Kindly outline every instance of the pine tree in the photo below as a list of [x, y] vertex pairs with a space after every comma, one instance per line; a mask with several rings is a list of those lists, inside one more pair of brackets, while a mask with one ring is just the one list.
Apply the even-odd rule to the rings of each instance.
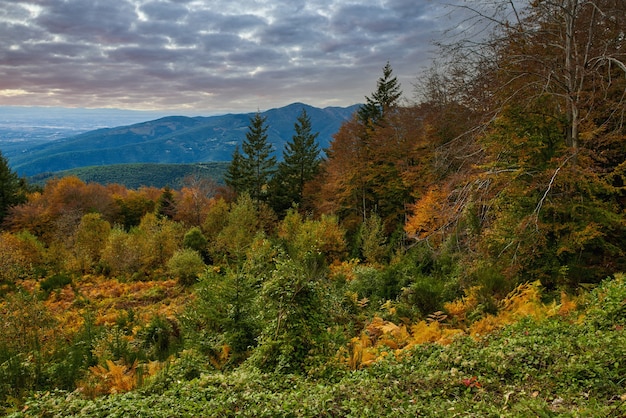
[[383, 76], [377, 82], [377, 90], [373, 93], [371, 97], [366, 97], [366, 103], [360, 107], [357, 113], [359, 119], [364, 125], [371, 126], [382, 121], [389, 110], [397, 106], [402, 93], [400, 85], [397, 79], [393, 74], [393, 69], [388, 61], [383, 70]]
[[174, 195], [172, 190], [170, 187], [166, 186], [163, 191], [157, 202], [156, 212], [159, 216], [164, 218], [173, 219], [176, 213], [176, 205]]
[[236, 193], [248, 192], [251, 198], [257, 202], [267, 199], [267, 186], [271, 177], [275, 171], [276, 159], [272, 154], [272, 146], [268, 141], [266, 118], [261, 116], [258, 112], [251, 119], [246, 138], [242, 144], [243, 154], [233, 156], [233, 162], [229, 168], [227, 180], [234, 186]]
[[25, 193], [26, 185], [24, 181], [19, 178], [17, 174], [10, 169], [7, 159], [0, 153], [0, 225], [7, 215], [10, 207], [26, 201], [24, 193]]
[[237, 193], [241, 193], [247, 189], [246, 186], [245, 181], [251, 177], [250, 173], [247, 172], [247, 168], [245, 165], [244, 159], [237, 145], [233, 153], [231, 161], [224, 176], [225, 184], [230, 187]]
[[[383, 75], [377, 80], [377, 89], [357, 111], [355, 119], [344, 124], [334, 138], [328, 160], [348, 159], [347, 163], [337, 163], [339, 171], [344, 171], [347, 175], [338, 175], [339, 185], [350, 202], [339, 206], [352, 212], [348, 215], [355, 220], [355, 214], [363, 223], [371, 213], [386, 204], [379, 190], [389, 182], [387, 173], [393, 176], [394, 184], [400, 179], [393, 166], [393, 162], [385, 161], [385, 156], [398, 150], [399, 146], [397, 133], [389, 132], [389, 123], [394, 124], [390, 116], [398, 115], [399, 101], [402, 94], [397, 78], [393, 74], [391, 66], [388, 61], [383, 70]], [[345, 155], [340, 157], [334, 149], [344, 148]], [[400, 196], [393, 199], [404, 203], [404, 191]], [[396, 201], [391, 209], [385, 212], [395, 211]], [[326, 167], [333, 166], [331, 161]], [[336, 198], [331, 196], [332, 201]]]
[[282, 214], [294, 204], [299, 204], [302, 200], [303, 191], [305, 183], [313, 179], [319, 170], [320, 160], [320, 149], [316, 141], [319, 133], [313, 133], [310, 117], [304, 108], [294, 124], [295, 133], [291, 141], [286, 144], [283, 153], [283, 161], [279, 164], [277, 172], [272, 181], [272, 206], [277, 213]]

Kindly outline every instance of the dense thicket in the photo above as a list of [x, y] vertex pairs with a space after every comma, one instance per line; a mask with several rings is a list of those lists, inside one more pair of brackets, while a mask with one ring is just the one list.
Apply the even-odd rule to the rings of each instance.
[[[343, 125], [332, 143], [316, 188], [315, 208], [322, 213], [336, 213], [348, 230], [356, 231], [372, 212], [381, 217], [388, 233], [402, 226], [417, 246], [426, 245], [446, 254], [454, 247], [464, 271], [461, 282], [482, 284], [486, 276], [508, 290], [523, 281], [539, 279], [550, 288], [595, 282], [624, 267], [622, 253], [625, 223], [623, 218], [624, 104], [626, 81], [623, 26], [624, 6], [613, 1], [571, 1], [536, 2], [521, 10], [512, 10], [513, 3], [501, 2], [494, 9], [478, 4], [464, 8], [478, 24], [492, 24], [493, 36], [466, 44], [461, 42], [446, 47], [450, 62], [441, 64], [418, 82], [420, 96], [418, 104], [400, 107], [368, 100], [355, 119]], [[397, 89], [387, 65], [373, 97], [398, 97], [394, 94], [384, 94], [384, 89]], [[377, 120], [371, 124], [370, 114]]]

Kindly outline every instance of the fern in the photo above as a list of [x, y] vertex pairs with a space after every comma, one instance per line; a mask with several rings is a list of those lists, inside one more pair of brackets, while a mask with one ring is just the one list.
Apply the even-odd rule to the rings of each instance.
[[498, 315], [489, 315], [473, 323], [469, 329], [469, 334], [474, 337], [478, 337], [489, 333], [506, 325], [511, 324], [524, 317], [529, 316], [539, 318], [547, 316], [548, 310], [546, 306], [541, 301], [540, 283], [538, 281], [531, 283], [525, 283], [521, 284], [511, 292], [500, 302], [499, 311]]
[[[497, 315], [487, 315], [468, 325], [468, 314], [479, 306], [480, 287], [470, 288], [464, 298], [445, 304], [446, 312], [438, 311], [428, 315], [426, 319], [412, 325], [407, 329], [406, 325], [398, 325], [376, 316], [366, 327], [359, 337], [352, 338], [347, 349], [342, 351], [348, 365], [353, 370], [367, 366], [387, 356], [391, 349], [398, 357], [403, 355], [416, 345], [427, 344], [449, 345], [459, 336], [466, 335], [478, 338], [528, 316], [536, 318], [544, 318], [557, 313], [563, 315], [576, 308], [576, 303], [565, 295], [561, 296], [561, 304], [556, 307], [549, 307], [541, 303], [540, 282], [521, 284], [499, 302], [499, 311]], [[382, 307], [390, 310], [391, 301]]]
[[79, 389], [91, 398], [102, 395], [127, 392], [133, 389], [137, 386], [137, 361], [129, 366], [122, 363], [116, 363], [111, 360], [106, 360], [105, 365], [97, 365], [89, 368], [89, 375], [87, 379], [79, 385]]

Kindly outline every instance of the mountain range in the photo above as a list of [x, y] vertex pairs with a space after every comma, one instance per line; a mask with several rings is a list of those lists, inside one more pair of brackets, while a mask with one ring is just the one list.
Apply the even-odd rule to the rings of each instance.
[[[182, 164], [206, 162], [229, 161], [236, 145], [243, 143], [253, 113], [243, 114], [230, 114], [205, 117], [169, 116], [150, 121], [112, 128], [102, 128], [68, 137], [35, 144], [29, 147], [27, 141], [19, 152], [13, 143], [12, 152], [7, 156], [11, 166], [19, 175], [29, 177], [44, 173], [56, 172], [80, 167], [138, 163]], [[287, 106], [266, 111], [260, 114], [266, 118], [268, 141], [273, 145], [276, 156], [280, 159], [284, 145], [293, 137], [296, 120], [304, 108], [311, 119], [312, 131], [319, 133], [318, 141], [321, 148], [326, 148], [343, 122], [351, 117], [359, 106], [318, 108], [300, 103], [294, 103]]]

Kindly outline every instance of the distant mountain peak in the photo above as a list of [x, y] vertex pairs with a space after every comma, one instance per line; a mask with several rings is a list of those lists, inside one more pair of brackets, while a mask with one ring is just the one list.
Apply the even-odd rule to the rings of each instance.
[[[191, 163], [229, 161], [236, 145], [243, 141], [250, 121], [248, 113], [201, 117], [169, 116], [134, 124], [90, 131], [74, 136], [48, 142], [7, 156], [12, 167], [19, 175], [31, 176], [42, 173], [66, 170], [80, 167], [135, 163]], [[280, 108], [270, 109], [260, 113], [267, 118], [268, 138], [274, 147], [277, 157], [281, 158], [284, 145], [293, 136], [295, 123], [302, 110], [306, 109], [312, 124], [313, 132], [319, 132], [318, 141], [321, 148], [327, 148], [333, 136], [344, 122], [351, 118], [358, 105], [320, 109], [300, 102], [296, 102]]]

